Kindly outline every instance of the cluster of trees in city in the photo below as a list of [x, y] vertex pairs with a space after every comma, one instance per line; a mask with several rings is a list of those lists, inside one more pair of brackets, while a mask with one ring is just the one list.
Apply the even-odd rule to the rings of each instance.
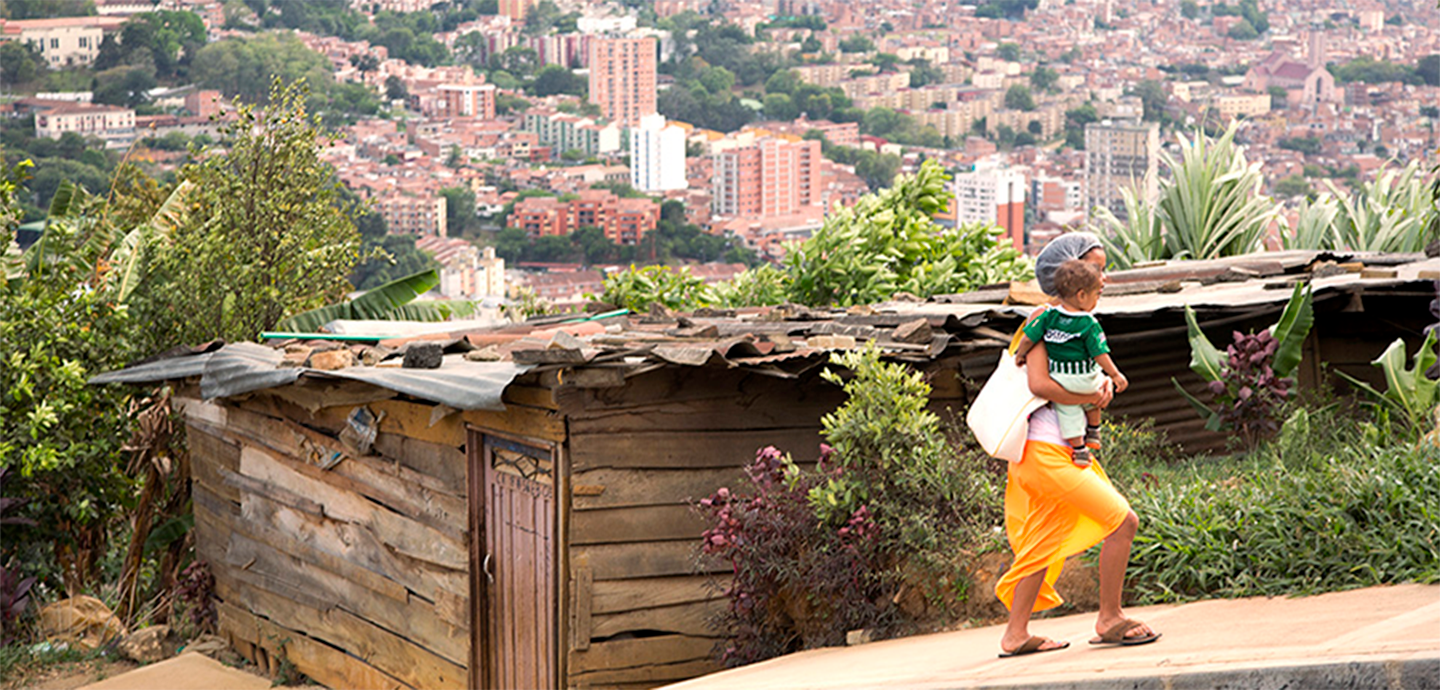
[[[635, 245], [620, 245], [609, 239], [601, 228], [590, 226], [581, 227], [565, 237], [549, 235], [531, 239], [523, 228], [505, 227], [494, 234], [492, 242], [497, 254], [508, 262], [577, 263], [588, 265], [631, 263], [724, 262], [753, 266], [759, 263], [758, 257], [735, 238], [711, 234], [687, 220], [683, 201], [667, 200], [660, 204], [660, 217], [656, 228]], [[610, 189], [620, 195], [642, 198], [647, 196], [623, 184], [597, 183], [594, 188]], [[552, 195], [538, 190], [526, 190], [518, 198]]]

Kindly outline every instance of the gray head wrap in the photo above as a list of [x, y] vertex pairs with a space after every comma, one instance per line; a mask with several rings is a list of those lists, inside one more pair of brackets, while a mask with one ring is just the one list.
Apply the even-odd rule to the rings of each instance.
[[1079, 258], [1091, 250], [1103, 246], [1095, 234], [1085, 232], [1074, 232], [1060, 235], [1046, 245], [1035, 260], [1035, 271], [1037, 280], [1042, 291], [1048, 295], [1055, 295], [1053, 279], [1057, 268], [1067, 260]]

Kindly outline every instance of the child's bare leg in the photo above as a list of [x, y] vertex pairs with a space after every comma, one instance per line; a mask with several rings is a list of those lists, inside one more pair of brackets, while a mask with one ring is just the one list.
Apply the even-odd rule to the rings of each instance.
[[1102, 413], [1100, 409], [1090, 409], [1085, 411], [1085, 414], [1088, 426], [1092, 427], [1096, 427], [1100, 425], [1102, 417]]

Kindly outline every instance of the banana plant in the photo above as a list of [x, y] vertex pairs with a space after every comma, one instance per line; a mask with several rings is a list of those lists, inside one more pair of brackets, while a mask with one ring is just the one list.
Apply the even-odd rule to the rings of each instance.
[[1435, 350], [1437, 329], [1430, 331], [1419, 349], [1412, 357], [1413, 366], [1408, 369], [1405, 365], [1406, 348], [1402, 338], [1395, 341], [1371, 364], [1383, 370], [1387, 388], [1383, 393], [1376, 390], [1368, 384], [1342, 372], [1335, 372], [1369, 396], [1376, 405], [1403, 416], [1412, 429], [1419, 429], [1425, 426], [1440, 404], [1440, 385], [1425, 374], [1438, 361]]
[[455, 317], [470, 316], [478, 312], [480, 302], [465, 300], [438, 300], [415, 302], [416, 298], [439, 285], [440, 279], [437, 271], [432, 269], [397, 279], [370, 290], [351, 300], [292, 315], [280, 321], [276, 328], [285, 332], [318, 333], [329, 322], [342, 319], [369, 320], [445, 321]]
[[[1268, 329], [1268, 335], [1276, 342], [1269, 366], [1276, 380], [1290, 378], [1302, 359], [1303, 344], [1314, 323], [1312, 288], [1303, 283], [1298, 283], [1279, 320]], [[1190, 368], [1210, 385], [1212, 391], [1219, 389], [1218, 397], [1228, 396], [1226, 376], [1230, 368], [1229, 354], [1216, 348], [1200, 328], [1193, 309], [1186, 305], [1185, 311], [1191, 354]], [[1222, 409], [1212, 408], [1185, 389], [1173, 376], [1172, 382], [1176, 388], [1206, 421], [1206, 428], [1212, 431], [1220, 431], [1226, 418]], [[1236, 397], [1247, 398], [1250, 393], [1240, 394]]]

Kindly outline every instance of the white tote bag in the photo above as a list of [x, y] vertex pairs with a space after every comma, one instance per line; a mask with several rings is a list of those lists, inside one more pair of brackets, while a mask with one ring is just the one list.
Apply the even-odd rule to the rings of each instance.
[[1014, 357], [1007, 351], [1002, 351], [999, 363], [970, 407], [967, 416], [967, 423], [982, 447], [989, 455], [1017, 463], [1021, 460], [1028, 430], [1028, 419], [1031, 413], [1047, 402], [1030, 391], [1025, 367], [1016, 365]]

